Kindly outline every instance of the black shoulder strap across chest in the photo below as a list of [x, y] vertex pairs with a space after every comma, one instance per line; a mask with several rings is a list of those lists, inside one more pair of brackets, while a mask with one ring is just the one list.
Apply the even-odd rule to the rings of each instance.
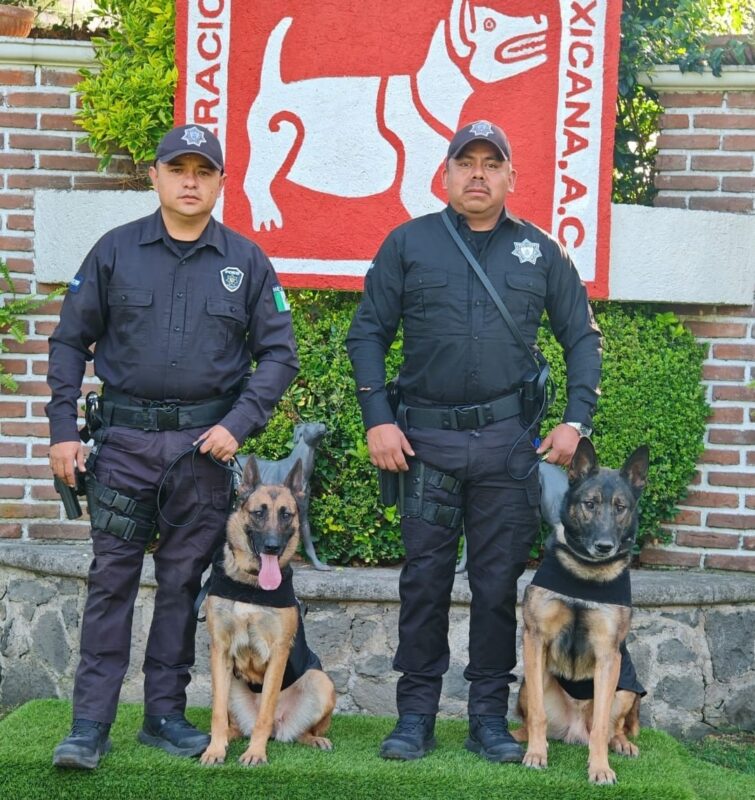
[[518, 343], [533, 362], [537, 370], [541, 369], [543, 365], [538, 360], [522, 336], [515, 322], [500, 296], [495, 289], [479, 263], [459, 234], [448, 216], [447, 211], [442, 211], [441, 216], [444, 224], [455, 243], [487, 291]]

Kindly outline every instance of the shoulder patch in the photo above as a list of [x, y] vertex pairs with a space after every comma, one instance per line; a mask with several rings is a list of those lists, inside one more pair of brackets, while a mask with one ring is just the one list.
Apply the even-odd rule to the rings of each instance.
[[68, 291], [71, 293], [77, 293], [79, 290], [84, 279], [81, 274], [77, 274], [70, 282], [68, 286]]
[[290, 311], [290, 306], [287, 300], [283, 287], [280, 285], [275, 285], [272, 289], [274, 302], [275, 302], [276, 309], [279, 313], [287, 311]]

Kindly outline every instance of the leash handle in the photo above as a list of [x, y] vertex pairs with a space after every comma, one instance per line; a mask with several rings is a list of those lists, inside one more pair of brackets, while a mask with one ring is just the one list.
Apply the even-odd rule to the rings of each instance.
[[[198, 483], [194, 466], [197, 455], [202, 442], [198, 442], [179, 454], [170, 464], [166, 470], [159, 484], [157, 495], [157, 507], [159, 517], [170, 526], [176, 528], [185, 527], [193, 523], [202, 511], [199, 507], [189, 520], [183, 523], [177, 523], [167, 518], [162, 509], [161, 496], [170, 473], [176, 466], [180, 460], [191, 453], [192, 463], [191, 469], [195, 495], [198, 503], [200, 498]], [[233, 487], [234, 479], [239, 471], [234, 467], [219, 461], [211, 455], [207, 455], [212, 461], [230, 473], [229, 484], [229, 494], [233, 495]]]

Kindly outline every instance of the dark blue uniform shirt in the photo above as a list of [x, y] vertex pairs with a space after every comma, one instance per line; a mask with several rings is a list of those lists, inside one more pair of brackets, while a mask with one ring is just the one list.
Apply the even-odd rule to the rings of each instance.
[[[533, 365], [444, 226], [440, 214], [434, 213], [409, 221], [392, 232], [383, 243], [366, 278], [364, 294], [346, 339], [366, 428], [394, 421], [385, 392], [385, 356], [403, 319], [404, 343], [399, 385], [407, 402], [447, 405], [483, 403], [517, 389]], [[601, 364], [600, 332], [595, 323], [583, 284], [569, 256], [557, 241], [533, 224], [504, 213], [478, 253], [478, 260], [507, 307], [527, 344], [534, 345], [543, 310], [547, 311], [554, 334], [564, 350], [567, 366], [568, 398], [564, 419], [589, 425], [597, 398]], [[447, 212], [474, 253], [476, 246], [465, 218], [448, 207]], [[522, 262], [514, 252], [524, 247], [531, 260]], [[527, 246], [525, 242], [537, 245], [539, 252]]]
[[299, 369], [289, 311], [277, 308], [275, 298], [278, 280], [267, 257], [256, 245], [212, 218], [198, 240], [187, 249], [179, 247], [168, 235], [159, 209], [153, 214], [109, 231], [94, 246], [71, 285], [62, 306], [60, 322], [50, 339], [48, 381], [53, 397], [46, 409], [51, 428], [51, 443], [78, 440], [76, 406], [87, 360], [94, 358], [95, 373], [108, 388], [145, 400], [195, 402], [215, 397], [238, 388], [254, 361], [255, 369], [237, 402], [220, 423], [240, 442], [267, 423], [276, 403]]

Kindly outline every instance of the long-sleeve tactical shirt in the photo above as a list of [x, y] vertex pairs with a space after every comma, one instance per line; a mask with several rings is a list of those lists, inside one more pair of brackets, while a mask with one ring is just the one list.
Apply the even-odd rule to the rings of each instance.
[[[364, 294], [349, 331], [347, 345], [354, 370], [358, 396], [366, 428], [393, 421], [385, 390], [385, 356], [403, 320], [403, 362], [398, 380], [405, 400], [419, 404], [460, 405], [483, 403], [518, 389], [534, 363], [514, 337], [489, 295], [448, 233], [438, 212], [417, 218], [398, 227], [385, 239], [366, 277]], [[568, 401], [563, 420], [590, 424], [598, 393], [601, 365], [601, 336], [589, 306], [586, 291], [569, 256], [556, 240], [534, 225], [504, 212], [477, 256], [480, 263], [506, 305], [528, 346], [534, 345], [542, 314], [546, 309], [554, 334], [566, 353]], [[449, 207], [445, 210], [474, 253], [474, 237], [464, 217]]]
[[254, 244], [212, 218], [198, 240], [187, 247], [170, 239], [159, 209], [153, 214], [109, 231], [94, 245], [71, 284], [62, 307], [60, 322], [50, 338], [48, 381], [53, 396], [46, 408], [51, 430], [51, 443], [78, 440], [76, 406], [87, 361], [94, 358], [95, 373], [108, 388], [139, 398], [158, 401], [197, 402], [222, 395], [239, 387], [254, 361], [255, 368], [237, 401], [220, 423], [240, 442], [265, 425], [282, 394], [296, 375], [298, 364], [289, 310], [272, 266], [262, 251]]

